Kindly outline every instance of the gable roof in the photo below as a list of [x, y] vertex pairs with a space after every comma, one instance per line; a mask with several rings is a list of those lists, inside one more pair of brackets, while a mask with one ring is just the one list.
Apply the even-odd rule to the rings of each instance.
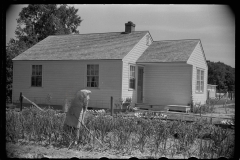
[[101, 59], [121, 59], [130, 52], [133, 47], [139, 42], [142, 37], [148, 33], [148, 31], [134, 31], [134, 32], [127, 34], [123, 32], [100, 33], [86, 34], [59, 35], [49, 36], [38, 43], [24, 52], [13, 59], [14, 60], [78, 60]]
[[188, 59], [198, 43], [199, 43], [200, 40], [198, 39], [190, 39], [192, 40], [187, 39], [185, 40], [170, 40], [158, 41], [154, 41], [145, 51], [139, 58], [137, 61], [138, 62], [187, 62]]

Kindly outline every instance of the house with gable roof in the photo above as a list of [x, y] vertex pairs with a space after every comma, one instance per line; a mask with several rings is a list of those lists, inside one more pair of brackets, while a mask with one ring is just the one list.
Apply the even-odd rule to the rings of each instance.
[[131, 98], [133, 105], [155, 106], [174, 105], [188, 105], [191, 101], [205, 103], [207, 96], [207, 77], [208, 69], [204, 52], [200, 39], [169, 40], [159, 41], [154, 41], [148, 31], [135, 31], [135, 24], [129, 22], [125, 24], [125, 32], [94, 33], [90, 34], [55, 35], [49, 36], [33, 46], [13, 59], [13, 86], [12, 99], [14, 103], [18, 101], [20, 91], [25, 96], [38, 104], [46, 104], [46, 98], [49, 93], [51, 96], [51, 105], [63, 105], [66, 99], [73, 98], [76, 92], [82, 89], [89, 89], [92, 93], [90, 97], [89, 107], [96, 108], [110, 108], [110, 99], [111, 95], [115, 104], [121, 99]]

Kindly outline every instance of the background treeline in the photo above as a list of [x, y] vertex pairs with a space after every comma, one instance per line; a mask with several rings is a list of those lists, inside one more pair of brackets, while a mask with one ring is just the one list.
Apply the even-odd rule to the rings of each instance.
[[215, 62], [207, 61], [208, 67], [208, 84], [212, 84], [217, 85], [217, 92], [221, 93], [224, 92], [235, 92], [235, 68], [232, 68], [232, 67], [221, 62]]

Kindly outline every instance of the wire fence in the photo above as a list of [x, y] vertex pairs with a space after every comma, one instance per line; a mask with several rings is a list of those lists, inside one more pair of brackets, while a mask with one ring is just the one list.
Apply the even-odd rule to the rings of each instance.
[[[61, 108], [65, 105], [66, 101], [71, 101], [72, 98], [52, 98], [50, 101], [48, 98], [44, 97], [32, 97], [28, 96], [27, 98], [31, 100], [33, 102], [41, 106], [50, 106], [54, 108], [60, 109]], [[110, 108], [110, 103], [111, 105], [110, 99], [109, 97], [109, 101], [105, 100], [89, 100], [88, 108]], [[23, 104], [27, 105], [27, 106], [32, 104], [27, 101], [28, 100], [23, 99]], [[20, 101], [18, 100], [13, 100], [13, 103], [16, 104], [20, 104]]]

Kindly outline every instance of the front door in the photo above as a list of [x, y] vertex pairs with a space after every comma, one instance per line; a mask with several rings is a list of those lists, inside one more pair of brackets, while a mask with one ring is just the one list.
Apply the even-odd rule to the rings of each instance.
[[137, 103], [143, 103], [143, 68], [142, 67], [138, 67], [138, 76], [137, 91]]

